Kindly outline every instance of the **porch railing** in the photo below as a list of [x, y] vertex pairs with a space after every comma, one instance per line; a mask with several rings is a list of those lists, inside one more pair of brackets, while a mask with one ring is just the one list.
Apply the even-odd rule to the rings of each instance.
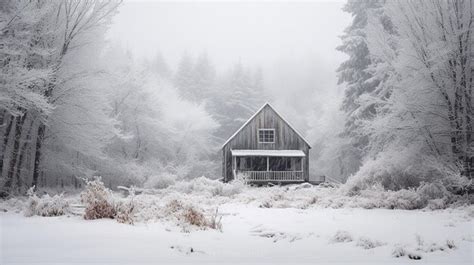
[[268, 181], [287, 182], [300, 181], [304, 181], [303, 171], [237, 171], [237, 174], [243, 174], [247, 177], [247, 181], [253, 182], [257, 182], [261, 181], [264, 182]]

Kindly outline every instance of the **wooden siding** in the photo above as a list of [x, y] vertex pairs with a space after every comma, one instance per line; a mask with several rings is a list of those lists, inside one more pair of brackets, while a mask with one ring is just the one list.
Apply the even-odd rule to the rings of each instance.
[[[232, 158], [231, 149], [251, 149], [274, 150], [302, 150], [306, 156], [303, 159], [303, 172], [305, 181], [309, 181], [309, 145], [268, 105], [267, 105], [244, 127], [222, 148], [223, 162], [222, 166], [224, 180], [229, 181], [233, 179], [232, 170]], [[275, 143], [258, 143], [258, 129], [275, 129]]]

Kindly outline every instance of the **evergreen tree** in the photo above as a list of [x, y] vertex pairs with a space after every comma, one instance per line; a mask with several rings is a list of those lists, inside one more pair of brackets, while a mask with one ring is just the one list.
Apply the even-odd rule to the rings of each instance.
[[172, 73], [166, 61], [161, 52], [157, 52], [150, 64], [152, 71], [157, 73], [159, 77], [166, 79], [170, 78]]
[[[378, 81], [373, 79], [373, 77], [369, 70], [371, 63], [371, 57], [367, 45], [365, 29], [368, 22], [368, 18], [374, 10], [381, 8], [383, 5], [383, 0], [349, 0], [343, 10], [349, 13], [353, 16], [353, 20], [350, 26], [345, 29], [345, 33], [342, 37], [342, 44], [337, 49], [347, 54], [350, 57], [337, 68], [339, 83], [345, 86], [343, 102], [341, 106], [346, 115], [345, 128], [340, 137], [349, 138], [351, 141], [343, 140], [345, 144], [340, 146], [340, 150], [341, 154], [349, 154], [351, 158], [344, 158], [344, 160], [352, 160], [351, 164], [360, 164], [366, 151], [368, 140], [367, 135], [361, 132], [359, 120], [366, 119], [375, 114], [375, 108], [372, 106], [361, 106], [360, 101], [360, 97], [365, 94], [374, 91], [378, 84]], [[346, 176], [356, 171], [358, 167], [352, 167], [342, 170]]]
[[199, 103], [205, 100], [208, 100], [212, 93], [213, 93], [215, 80], [216, 76], [216, 72], [214, 67], [210, 61], [208, 57], [207, 53], [202, 53], [198, 58], [194, 67], [194, 71], [193, 76], [196, 93], [195, 101], [199, 102]]
[[192, 58], [188, 53], [184, 53], [179, 63], [178, 68], [174, 77], [174, 86], [178, 89], [179, 93], [184, 99], [191, 100], [195, 99], [197, 94], [196, 89], [195, 83], [194, 66], [194, 62]]

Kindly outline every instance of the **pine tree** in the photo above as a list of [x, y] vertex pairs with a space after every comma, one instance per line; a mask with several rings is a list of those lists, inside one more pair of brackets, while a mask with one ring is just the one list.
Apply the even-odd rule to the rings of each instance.
[[[350, 160], [359, 161], [351, 163], [360, 164], [365, 154], [368, 143], [367, 135], [361, 132], [358, 121], [369, 118], [376, 113], [374, 106], [361, 106], [360, 101], [360, 97], [367, 93], [371, 93], [378, 86], [378, 80], [374, 80], [372, 75], [369, 70], [371, 63], [371, 57], [367, 45], [365, 29], [367, 25], [369, 16], [374, 10], [379, 9], [383, 6], [383, 0], [349, 0], [343, 10], [353, 15], [353, 20], [350, 26], [345, 29], [345, 34], [341, 37], [343, 43], [337, 49], [347, 54], [350, 57], [337, 68], [339, 83], [344, 85], [344, 96], [341, 108], [346, 114], [345, 128], [340, 137], [352, 139], [349, 142], [344, 140], [346, 144], [340, 149], [342, 153], [350, 154]], [[345, 172], [346, 175], [355, 172]], [[357, 170], [358, 167], [351, 167]]]
[[172, 73], [166, 61], [161, 52], [157, 52], [150, 64], [151, 69], [158, 74], [158, 76], [165, 79], [169, 79], [170, 78]]
[[197, 94], [195, 82], [194, 67], [194, 62], [192, 57], [188, 53], [184, 53], [179, 63], [178, 68], [175, 74], [174, 79], [174, 85], [178, 90], [180, 95], [185, 99], [189, 100], [193, 100], [196, 98]]
[[216, 75], [216, 71], [209, 58], [207, 53], [202, 53], [197, 59], [196, 63], [194, 67], [194, 82], [196, 93], [195, 101], [200, 103], [205, 100], [209, 100], [214, 90], [215, 81]]

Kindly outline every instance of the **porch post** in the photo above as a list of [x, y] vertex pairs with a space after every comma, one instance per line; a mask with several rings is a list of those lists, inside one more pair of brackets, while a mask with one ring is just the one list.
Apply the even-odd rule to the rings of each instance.
[[233, 178], [235, 178], [236, 172], [236, 156], [232, 156], [232, 166]]
[[269, 158], [267, 155], [267, 173], [269, 170]]

